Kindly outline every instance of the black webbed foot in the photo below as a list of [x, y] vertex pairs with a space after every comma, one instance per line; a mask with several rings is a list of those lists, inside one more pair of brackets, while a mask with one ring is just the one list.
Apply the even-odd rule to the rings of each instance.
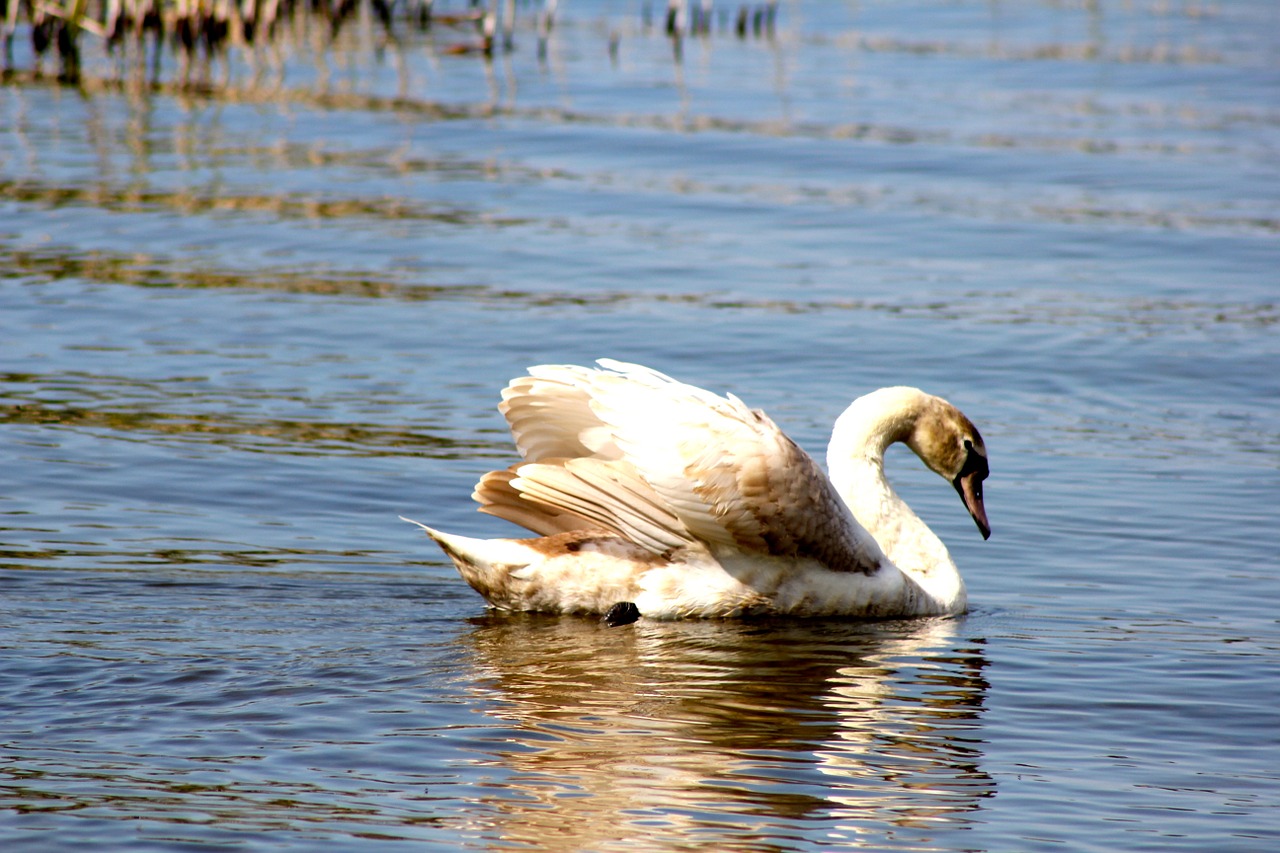
[[640, 617], [640, 612], [637, 606], [631, 602], [618, 602], [611, 606], [600, 620], [609, 627], [616, 627], [630, 624], [636, 622]]

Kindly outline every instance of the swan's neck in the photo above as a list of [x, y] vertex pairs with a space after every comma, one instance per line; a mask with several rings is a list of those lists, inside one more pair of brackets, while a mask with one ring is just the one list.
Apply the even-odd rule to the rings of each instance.
[[828, 450], [827, 462], [830, 479], [858, 522], [872, 535], [895, 566], [917, 583], [932, 598], [947, 605], [948, 611], [963, 609], [965, 592], [963, 582], [945, 545], [894, 490], [884, 475], [884, 454], [890, 445], [899, 441], [906, 442], [914, 429], [917, 409], [914, 397], [922, 394], [915, 389], [889, 388], [857, 399], [837, 421]]

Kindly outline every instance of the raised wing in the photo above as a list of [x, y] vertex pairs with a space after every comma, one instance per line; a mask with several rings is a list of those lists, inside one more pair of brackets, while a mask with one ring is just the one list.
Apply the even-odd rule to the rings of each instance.
[[719, 555], [734, 551], [779, 557], [813, 558], [836, 570], [873, 572], [885, 558], [872, 537], [858, 525], [819, 466], [763, 413], [751, 410], [733, 395], [722, 397], [637, 365], [601, 359], [602, 370], [565, 366], [539, 366], [505, 388], [501, 406], [527, 464], [486, 476], [475, 492], [482, 510], [543, 533], [560, 532], [569, 524], [614, 532], [658, 554], [684, 546], [702, 546]]

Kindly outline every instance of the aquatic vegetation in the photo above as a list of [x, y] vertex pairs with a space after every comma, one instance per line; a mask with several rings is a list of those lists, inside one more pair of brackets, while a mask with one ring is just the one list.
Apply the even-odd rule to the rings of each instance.
[[[432, 0], [59, 0], [0, 0], [0, 41], [6, 78], [25, 71], [36, 77], [44, 76], [46, 57], [56, 56], [58, 80], [76, 84], [81, 78], [81, 37], [99, 38], [107, 53], [135, 73], [145, 69], [154, 83], [161, 79], [165, 50], [178, 59], [177, 81], [187, 85], [195, 83], [194, 68], [225, 59], [232, 50], [251, 51], [278, 41], [285, 28], [307, 25], [312, 37], [307, 42], [320, 50], [337, 39], [347, 26], [357, 20], [376, 23], [384, 42], [397, 40], [403, 32], [450, 31], [439, 47], [441, 54], [491, 56], [514, 49], [519, 28], [536, 39], [538, 55], [542, 59], [558, 13], [558, 0], [458, 0], [449, 6]], [[678, 61], [680, 40], [685, 36], [735, 35], [739, 38], [773, 37], [779, 0], [714, 7], [711, 1], [668, 0], [658, 25], [652, 4], [645, 2], [639, 11], [645, 32], [660, 32], [673, 41]], [[28, 70], [15, 68], [13, 42], [22, 37], [29, 39], [34, 66]], [[619, 32], [612, 28], [607, 35], [610, 56], [617, 56]]]

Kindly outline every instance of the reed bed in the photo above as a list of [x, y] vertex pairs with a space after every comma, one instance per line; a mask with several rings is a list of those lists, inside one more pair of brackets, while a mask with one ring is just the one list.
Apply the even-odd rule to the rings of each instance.
[[[225, 58], [232, 49], [249, 52], [278, 40], [285, 29], [302, 21], [331, 43], [353, 19], [373, 20], [386, 39], [394, 41], [407, 30], [422, 32], [447, 28], [464, 34], [441, 50], [451, 54], [474, 54], [484, 58], [515, 49], [517, 31], [536, 39], [538, 54], [542, 57], [561, 8], [557, 0], [463, 0], [450, 4], [429, 0], [0, 0], [0, 38], [6, 80], [24, 72], [39, 78], [53, 72], [60, 81], [73, 84], [81, 80], [81, 38], [100, 39], [107, 53], [127, 68], [148, 73], [153, 83], [160, 81], [166, 51], [177, 57], [177, 84], [194, 83], [191, 70]], [[668, 0], [640, 4], [639, 12], [645, 32], [661, 32], [675, 43], [677, 59], [681, 38], [724, 35], [741, 39], [773, 37], [779, 0], [756, 3], [715, 3], [711, 0]], [[29, 38], [33, 67], [21, 70], [14, 65], [14, 43], [21, 38]], [[617, 31], [609, 33], [609, 51], [617, 52]], [[56, 71], [46, 71], [46, 64], [56, 65]]]

